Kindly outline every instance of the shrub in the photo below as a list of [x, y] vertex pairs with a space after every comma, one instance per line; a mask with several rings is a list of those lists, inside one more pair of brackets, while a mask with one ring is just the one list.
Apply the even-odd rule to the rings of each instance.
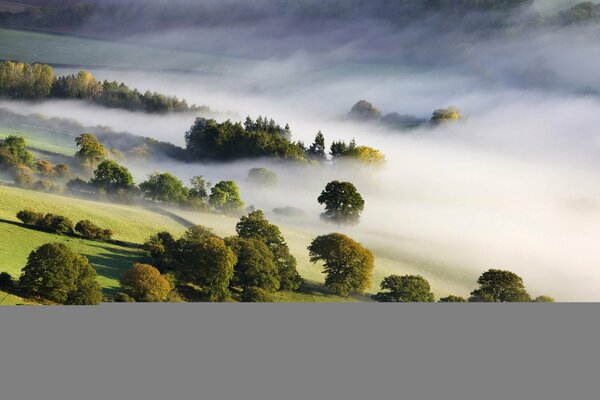
[[26, 210], [19, 211], [16, 216], [17, 218], [27, 225], [39, 225], [42, 220], [44, 219], [44, 215], [41, 213], [36, 212], [30, 209], [24, 209]]
[[49, 180], [45, 179], [41, 180], [39, 180], [33, 185], [33, 189], [36, 190], [46, 192], [51, 192], [58, 193], [62, 192], [62, 187], [59, 185]]
[[266, 168], [253, 168], [249, 170], [247, 180], [254, 185], [264, 187], [277, 186], [278, 182], [278, 178], [277, 174], [273, 171]]
[[109, 229], [103, 229], [97, 226], [89, 220], [80, 220], [75, 226], [75, 230], [79, 235], [85, 239], [94, 240], [100, 240], [104, 241], [106, 240], [110, 240], [114, 232]]
[[68, 218], [64, 216], [51, 214], [49, 213], [44, 216], [43, 220], [40, 221], [41, 227], [53, 233], [64, 235], [72, 235], [74, 232], [73, 226], [73, 222]]
[[273, 209], [273, 213], [280, 216], [291, 217], [301, 217], [305, 215], [305, 212], [301, 209], [293, 207], [287, 206], [285, 207], [281, 207], [275, 208]]
[[30, 188], [34, 186], [35, 180], [33, 172], [30, 168], [24, 165], [20, 164], [16, 166], [15, 173], [15, 183], [18, 187], [25, 188]]
[[273, 295], [267, 291], [256, 287], [250, 287], [244, 291], [242, 299], [243, 302], [262, 302], [260, 303], [273, 302], [274, 300]]
[[54, 167], [50, 161], [44, 160], [40, 160], [36, 161], [36, 167], [38, 171], [41, 175], [50, 176], [54, 176], [56, 175], [56, 171]]
[[115, 302], [124, 303], [130, 303], [135, 302], [135, 299], [134, 299], [126, 293], [120, 292], [119, 292], [113, 298]]
[[14, 282], [11, 275], [10, 274], [6, 272], [2, 272], [1, 274], [0, 272], [0, 289], [4, 289], [4, 290], [13, 288], [14, 284]]
[[124, 273], [120, 281], [123, 292], [129, 295], [137, 301], [146, 302], [157, 302], [164, 301], [171, 290], [170, 284], [160, 273], [155, 267], [145, 264], [135, 263], [133, 267]]

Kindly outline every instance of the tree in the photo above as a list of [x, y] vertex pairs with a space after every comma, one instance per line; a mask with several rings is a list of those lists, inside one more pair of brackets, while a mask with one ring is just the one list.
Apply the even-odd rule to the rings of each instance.
[[322, 160], [326, 159], [326, 149], [325, 140], [324, 136], [320, 130], [316, 136], [313, 143], [308, 150], [308, 155], [313, 159]]
[[273, 171], [266, 168], [253, 168], [249, 170], [247, 179], [251, 183], [257, 186], [270, 187], [277, 186], [278, 182], [278, 178], [277, 174]]
[[236, 213], [242, 210], [244, 206], [244, 204], [240, 197], [239, 187], [237, 185], [234, 181], [220, 181], [212, 188], [209, 200], [211, 206], [220, 211], [226, 213]]
[[26, 209], [18, 212], [16, 215], [17, 218], [27, 225], [39, 225], [42, 220], [44, 219], [44, 215], [41, 213], [39, 213], [30, 209]]
[[120, 191], [128, 191], [134, 188], [134, 181], [128, 169], [110, 160], [103, 160], [94, 172], [94, 176], [91, 180], [90, 183], [99, 189], [102, 189], [111, 194], [115, 194]]
[[225, 301], [230, 297], [229, 286], [234, 274], [234, 266], [237, 260], [235, 255], [222, 239], [211, 235], [189, 247], [189, 251], [181, 261], [180, 270], [189, 281], [201, 287], [207, 301], [213, 302], [218, 301]]
[[184, 203], [188, 197], [189, 191], [177, 177], [169, 173], [160, 173], [156, 172], [150, 175], [149, 175], [147, 180], [139, 185], [141, 190], [145, 197], [149, 198], [154, 201], [159, 201], [168, 204], [177, 204]]
[[318, 198], [318, 202], [325, 205], [325, 212], [321, 214], [321, 218], [326, 221], [341, 224], [358, 224], [361, 212], [363, 211], [365, 202], [360, 194], [352, 183], [348, 182], [332, 181], [326, 185], [325, 189]]
[[54, 167], [50, 161], [44, 160], [40, 160], [36, 161], [36, 167], [38, 171], [41, 175], [43, 175], [51, 177], [56, 175], [56, 171]]
[[442, 303], [466, 303], [467, 301], [468, 300], [462, 297], [453, 295], [449, 295], [449, 296], [441, 298], [440, 298], [439, 302]]
[[352, 293], [363, 293], [371, 284], [371, 277], [374, 267], [374, 258], [373, 254], [359, 243], [347, 236], [339, 233], [331, 233], [331, 234], [319, 236], [313, 240], [308, 248], [311, 262], [315, 263], [321, 260], [324, 264], [324, 273], [326, 274], [325, 285], [335, 293], [342, 296], [346, 296]]
[[512, 272], [495, 269], [490, 269], [482, 274], [478, 280], [479, 288], [473, 291], [469, 300], [471, 302], [527, 302], [531, 301], [530, 295], [525, 289], [522, 278]]
[[280, 285], [280, 290], [292, 291], [298, 289], [302, 283], [302, 279], [296, 269], [297, 262], [294, 256], [290, 253], [289, 248], [278, 226], [271, 224], [264, 216], [264, 214], [260, 209], [251, 213], [247, 216], [243, 216], [236, 225], [236, 232], [240, 238], [251, 239], [256, 239], [262, 242], [269, 248], [273, 255], [274, 261], [279, 271]]
[[26, 148], [26, 143], [25, 139], [21, 136], [14, 136], [12, 135], [5, 138], [2, 147], [7, 153], [11, 155], [16, 163], [25, 165], [26, 166], [33, 166], [34, 162], [33, 155]]
[[273, 255], [267, 246], [262, 242], [256, 239], [246, 239], [234, 237], [226, 239], [227, 245], [233, 250], [237, 257], [237, 262], [234, 267], [234, 277], [232, 284], [241, 288], [245, 291], [252, 287], [259, 288], [271, 293], [277, 291], [280, 287], [280, 282], [278, 269], [273, 259]]
[[120, 284], [124, 293], [130, 296], [138, 302], [160, 302], [165, 300], [172, 288], [167, 280], [160, 274], [159, 270], [152, 266], [147, 264], [135, 263], [133, 267], [124, 273], [120, 280]]
[[56, 176], [62, 179], [67, 179], [71, 176], [69, 165], [65, 164], [60, 163], [62, 164], [58, 164], [54, 167], [56, 175]]
[[24, 165], [20, 164], [16, 166], [14, 173], [15, 173], [15, 182], [18, 187], [25, 188], [32, 188], [35, 183], [34, 173], [30, 168]]
[[404, 276], [392, 275], [383, 279], [380, 285], [382, 291], [372, 296], [372, 299], [381, 302], [434, 302], [434, 296], [427, 280], [420, 276], [414, 275], [406, 275]]
[[30, 253], [27, 263], [23, 269], [19, 282], [20, 287], [28, 296], [37, 296], [55, 302], [65, 304], [90, 305], [99, 303], [102, 298], [101, 290], [96, 278], [96, 272], [90, 265], [86, 257], [76, 254], [66, 245], [59, 243], [49, 243], [42, 246]]
[[203, 176], [194, 176], [190, 181], [192, 187], [189, 192], [189, 197], [196, 197], [204, 201], [208, 200], [211, 183], [206, 180]]
[[80, 159], [82, 164], [88, 166], [92, 167], [94, 166], [106, 158], [107, 154], [105, 147], [104, 147], [93, 134], [85, 133], [75, 139], [76, 144], [79, 148], [75, 155], [76, 157]]
[[152, 259], [154, 264], [162, 271], [176, 269], [176, 260], [178, 256], [178, 243], [169, 232], [159, 232], [159, 233], [149, 238], [143, 245], [144, 250], [149, 254]]
[[349, 117], [355, 119], [365, 121], [371, 120], [375, 120], [381, 118], [381, 112], [376, 108], [369, 102], [364, 100], [360, 100], [354, 105], [349, 113]]
[[457, 108], [452, 106], [445, 109], [439, 109], [434, 111], [432, 115], [431, 121], [436, 124], [439, 124], [450, 121], [454, 121], [462, 119], [462, 116]]

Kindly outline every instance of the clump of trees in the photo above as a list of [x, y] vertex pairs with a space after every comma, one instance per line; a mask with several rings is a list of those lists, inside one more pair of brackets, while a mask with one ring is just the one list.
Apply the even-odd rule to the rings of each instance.
[[52, 214], [51, 213], [45, 214], [39, 213], [29, 209], [18, 211], [16, 217], [25, 224], [37, 227], [45, 231], [61, 235], [72, 235], [74, 232], [73, 222], [68, 218], [64, 216]]
[[181, 238], [175, 239], [169, 232], [162, 232], [153, 236], [144, 244], [144, 248], [160, 271], [165, 272], [174, 271], [176, 279], [171, 288], [177, 286], [187, 298], [205, 301], [227, 301], [231, 300], [258, 301], [279, 290], [291, 291], [299, 288], [302, 281], [296, 269], [296, 260], [291, 254], [278, 228], [268, 222], [260, 210], [242, 218], [236, 227], [237, 236], [221, 239], [210, 230], [201, 226], [195, 226], [188, 229]]
[[19, 288], [28, 296], [44, 299], [56, 303], [74, 305], [94, 305], [99, 303], [102, 299], [101, 289], [97, 281], [96, 271], [90, 265], [86, 257], [76, 254], [67, 245], [59, 243], [49, 243], [42, 246], [30, 253], [27, 263], [23, 269], [19, 281]]
[[311, 262], [315, 263], [321, 261], [324, 266], [324, 272], [326, 275], [325, 284], [333, 293], [344, 296], [354, 293], [363, 294], [371, 285], [371, 278], [374, 267], [374, 258], [373, 254], [359, 243], [347, 236], [339, 233], [332, 233], [325, 235], [319, 236], [313, 240], [308, 248]]
[[[490, 269], [482, 274], [478, 280], [479, 287], [473, 291], [468, 299], [453, 294], [439, 299], [439, 303], [493, 302], [555, 302], [552, 297], [542, 295], [532, 300], [524, 285], [523, 279], [514, 273], [506, 270]], [[381, 283], [381, 291], [371, 297], [375, 300], [381, 302], [434, 302], [434, 296], [426, 279], [420, 276], [407, 275], [403, 276], [392, 275], [385, 278]]]
[[235, 159], [267, 157], [291, 160], [305, 160], [306, 156], [304, 146], [299, 142], [291, 142], [291, 133], [288, 126], [282, 127], [271, 120], [261, 117], [253, 121], [248, 117], [244, 123], [235, 123], [228, 120], [220, 124], [213, 119], [197, 118], [194, 124], [186, 134], [186, 149], [192, 160], [219, 160], [223, 161]]
[[318, 198], [318, 202], [325, 205], [325, 212], [321, 214], [321, 218], [326, 221], [338, 224], [357, 224], [360, 219], [360, 215], [364, 209], [365, 204], [364, 200], [354, 185], [349, 182], [332, 181], [328, 183]]
[[579, 3], [568, 9], [560, 12], [558, 14], [554, 19], [557, 22], [563, 25], [567, 25], [585, 23], [594, 23], [600, 21], [600, 3], [596, 3], [589, 1]]
[[440, 124], [446, 122], [452, 121], [456, 121], [462, 119], [462, 116], [459, 110], [455, 106], [451, 106], [444, 109], [439, 109], [434, 111], [431, 118], [431, 122], [435, 124]]
[[93, 8], [91, 2], [81, 2], [74, 4], [64, 4], [60, 6], [55, 5], [38, 7], [26, 7], [22, 12], [0, 12], [0, 24], [7, 26], [14, 27], [41, 28], [52, 28], [60, 26], [67, 26], [72, 27], [80, 25], [91, 17]]
[[96, 80], [89, 71], [81, 71], [76, 74], [57, 78], [51, 66], [43, 64], [31, 64], [6, 61], [0, 63], [0, 96], [4, 96], [17, 99], [23, 99], [38, 100], [52, 98], [77, 99], [84, 100], [110, 108], [118, 108], [133, 111], [141, 111], [149, 113], [163, 113], [197, 111], [208, 111], [207, 107], [189, 106], [185, 100], [180, 100], [175, 96], [171, 97], [148, 91], [141, 93], [136, 89], [132, 89], [123, 83]]
[[82, 238], [90, 240], [105, 241], [110, 240], [114, 233], [111, 229], [103, 229], [97, 226], [89, 220], [81, 220], [74, 226], [72, 221], [65, 216], [48, 213], [46, 214], [40, 213], [30, 209], [26, 209], [18, 212], [15, 216], [26, 225], [33, 226], [45, 231], [61, 235], [70, 235], [79, 234]]

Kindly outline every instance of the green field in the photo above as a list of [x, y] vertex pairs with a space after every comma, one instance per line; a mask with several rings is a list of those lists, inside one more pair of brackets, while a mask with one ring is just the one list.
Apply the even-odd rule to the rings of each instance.
[[1, 291], [0, 292], [0, 306], [13, 305], [32, 305], [32, 303], [27, 300], [21, 298], [17, 296]]
[[[9, 272], [15, 279], [19, 276], [30, 252], [41, 245], [50, 242], [61, 242], [67, 244], [76, 252], [86, 256], [97, 271], [101, 285], [106, 293], [110, 293], [118, 290], [118, 281], [123, 271], [131, 267], [134, 262], [148, 261], [141, 250], [36, 231], [20, 225], [15, 216], [18, 211], [27, 208], [64, 215], [75, 221], [82, 219], [89, 219], [101, 226], [111, 227], [116, 233], [114, 239], [136, 243], [141, 243], [155, 232], [167, 230], [179, 236], [187, 227], [168, 216], [138, 207], [92, 201], [38, 192], [0, 185], [0, 235], [3, 239], [0, 243], [0, 272]], [[312, 284], [310, 289], [302, 293], [276, 293], [277, 302], [327, 302], [356, 301], [329, 294]], [[226, 236], [234, 234], [237, 219], [211, 214], [183, 213], [186, 217], [194, 214], [194, 223], [200, 223], [213, 229], [219, 235]], [[299, 272], [307, 279], [317, 276], [303, 265], [299, 265]], [[9, 295], [3, 304], [12, 304], [20, 300]], [[310, 268], [317, 268], [309, 264]]]
[[104, 41], [59, 34], [53, 34], [7, 29], [0, 29], [0, 58], [28, 62], [48, 63], [57, 66], [74, 66], [104, 68], [134, 68], [141, 69], [151, 65], [153, 69], [187, 71], [218, 71], [218, 65], [223, 58], [213, 55], [166, 49], [140, 45]]
[[45, 132], [33, 131], [0, 127], [0, 139], [4, 139], [9, 136], [13, 135], [17, 136], [21, 136], [26, 139], [28, 147], [54, 153], [65, 156], [73, 156], [77, 149], [76, 148], [73, 138], [66, 135], [61, 135]]

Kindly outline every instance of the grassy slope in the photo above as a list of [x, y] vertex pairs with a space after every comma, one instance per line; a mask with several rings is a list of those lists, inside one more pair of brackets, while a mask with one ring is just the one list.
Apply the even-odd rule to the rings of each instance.
[[56, 153], [62, 155], [71, 156], [77, 151], [73, 138], [66, 136], [53, 135], [47, 132], [38, 132], [27, 130], [16, 129], [0, 126], [0, 139], [4, 139], [11, 135], [21, 136], [25, 138], [27, 142], [27, 146], [33, 148]]
[[13, 305], [31, 305], [32, 303], [27, 300], [21, 298], [5, 292], [1, 291], [0, 292], [0, 306]]
[[146, 259], [141, 250], [126, 248], [109, 244], [83, 240], [41, 232], [8, 223], [0, 222], [0, 232], [3, 238], [0, 242], [0, 271], [9, 273], [15, 278], [19, 277], [21, 268], [25, 265], [29, 253], [36, 248], [46, 243], [53, 242], [65, 243], [76, 252], [86, 256], [95, 268], [99, 276], [99, 281], [104, 290], [110, 292], [118, 289], [118, 281], [123, 271], [131, 267], [134, 262], [144, 261]]
[[[0, 186], [0, 220], [0, 237], [0, 272], [7, 271], [16, 278], [25, 264], [29, 252], [47, 242], [63, 242], [87, 257], [98, 272], [100, 282], [105, 291], [111, 292], [117, 289], [119, 276], [135, 262], [146, 260], [139, 250], [36, 231], [18, 225], [15, 215], [19, 210], [29, 207], [42, 212], [50, 212], [67, 216], [74, 221], [85, 218], [89, 219], [101, 226], [112, 227], [116, 232], [115, 239], [138, 243], [142, 243], [148, 236], [162, 230], [167, 230], [177, 235], [185, 231], [185, 226], [166, 216], [138, 207], [97, 202], [37, 192], [6, 186]], [[218, 235], [226, 236], [234, 233], [236, 219], [210, 214], [184, 213], [186, 217], [192, 214], [194, 222], [213, 228]], [[354, 301], [325, 293], [313, 287], [305, 293], [276, 293], [276, 300], [282, 302], [311, 302]], [[301, 274], [308, 278], [305, 270], [300, 269]], [[13, 302], [19, 302], [16, 297]]]
[[201, 70], [214, 69], [215, 65], [221, 58], [209, 55], [137, 45], [96, 40], [65, 35], [61, 35], [6, 29], [0, 29], [0, 58], [30, 62], [36, 62], [63, 65], [116, 68], [143, 68], [150, 65], [154, 68], [169, 70], [176, 66], [177, 70]]
[[18, 211], [29, 207], [40, 212], [64, 215], [76, 222], [82, 219], [88, 219], [100, 226], [113, 229], [116, 233], [113, 239], [136, 243], [142, 243], [151, 235], [162, 230], [167, 230], [177, 235], [184, 231], [185, 227], [169, 217], [135, 206], [99, 202], [46, 193], [32, 191], [6, 186], [0, 186], [0, 218], [12, 221], [18, 221], [15, 216]]

